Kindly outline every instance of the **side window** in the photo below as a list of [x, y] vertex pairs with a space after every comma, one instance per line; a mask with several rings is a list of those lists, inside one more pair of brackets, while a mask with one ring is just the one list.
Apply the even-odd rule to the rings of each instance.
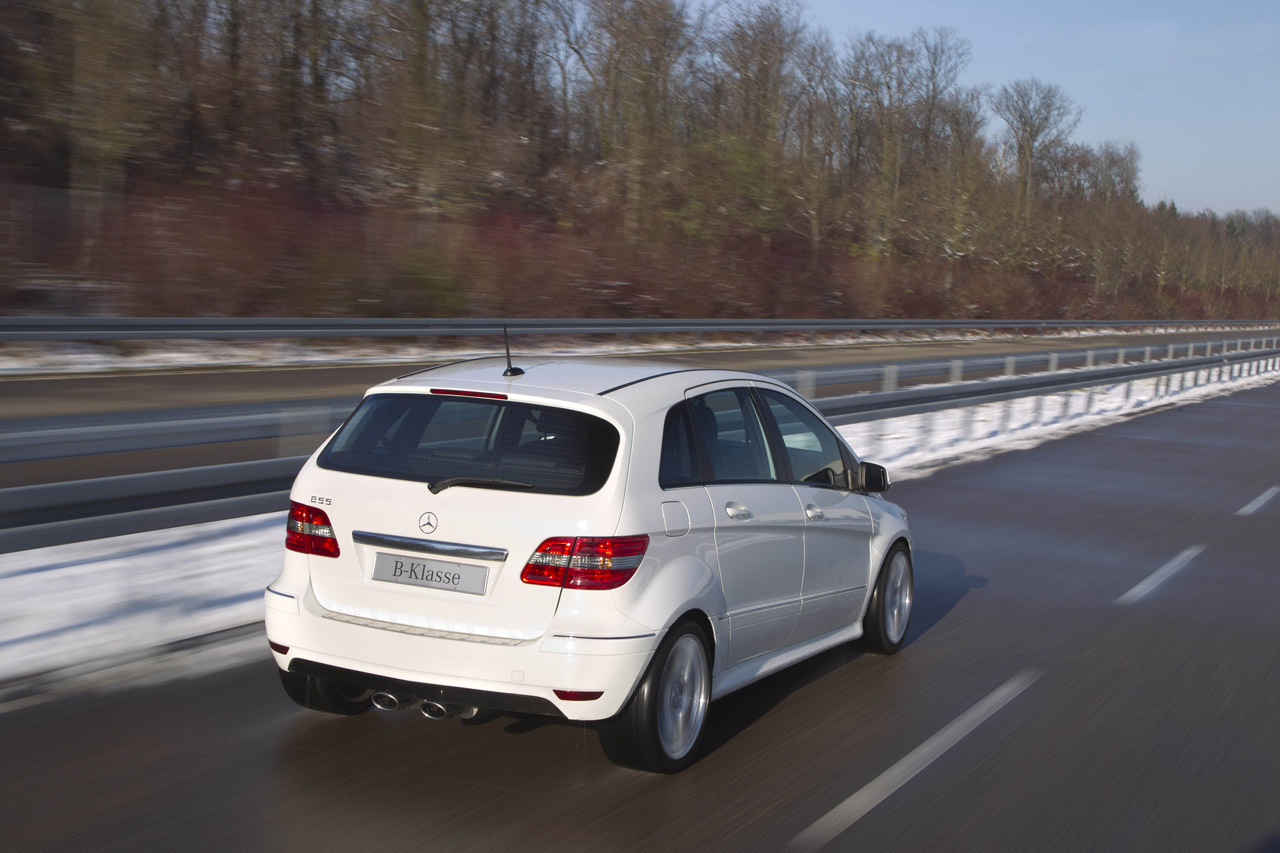
[[823, 422], [799, 402], [783, 394], [761, 389], [760, 393], [777, 425], [796, 480], [816, 485], [839, 485], [844, 483], [846, 468], [839, 440]]
[[778, 481], [777, 468], [770, 454], [763, 427], [747, 389], [738, 388], [711, 392], [688, 400], [688, 407], [693, 430], [705, 451], [711, 470], [709, 476], [713, 482]]
[[659, 472], [659, 485], [664, 489], [695, 485], [699, 485], [701, 481], [687, 404], [680, 403], [670, 409], [665, 420]]

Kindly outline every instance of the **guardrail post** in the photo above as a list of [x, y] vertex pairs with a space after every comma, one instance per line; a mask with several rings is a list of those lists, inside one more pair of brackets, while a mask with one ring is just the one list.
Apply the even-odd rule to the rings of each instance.
[[1174, 357], [1175, 345], [1171, 343], [1168, 346], [1167, 355], [1167, 359], [1173, 359]]
[[1042, 420], [1044, 396], [1045, 395], [1041, 394], [1034, 397], [1034, 406], [1032, 426], [1039, 426]]
[[952, 359], [950, 362], [950, 373], [949, 382], [954, 383], [962, 382], [964, 363], [962, 359]]
[[1150, 362], [1151, 360], [1152, 348], [1149, 346], [1144, 346], [1144, 362]]
[[1004, 376], [1013, 376], [1016, 372], [1016, 356], [1007, 356], [1005, 360], [1005, 369]]
[[796, 372], [796, 383], [795, 387], [797, 392], [807, 399], [813, 399], [816, 390], [815, 371], [811, 370], [800, 370]]
[[1059, 356], [1057, 352], [1051, 352], [1048, 357], [1048, 368], [1049, 372], [1055, 372], [1058, 370]]
[[882, 387], [882, 392], [891, 392], [897, 389], [898, 385], [898, 366], [895, 364], [887, 364], [883, 366]]
[[1092, 368], [1094, 365], [1094, 351], [1091, 349], [1086, 351], [1086, 368]]
[[1118, 349], [1116, 364], [1118, 366], [1125, 364], [1126, 354], [1126, 350], [1123, 346]]

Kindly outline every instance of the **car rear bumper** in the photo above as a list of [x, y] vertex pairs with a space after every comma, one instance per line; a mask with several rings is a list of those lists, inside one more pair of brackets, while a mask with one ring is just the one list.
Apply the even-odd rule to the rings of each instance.
[[[286, 654], [272, 649], [278, 665], [283, 669], [307, 673], [373, 689], [395, 688], [415, 698], [471, 705], [489, 710], [557, 714], [573, 720], [598, 720], [612, 717], [622, 709], [661, 640], [661, 632], [612, 638], [557, 635], [551, 631], [537, 640], [501, 645], [488, 638], [468, 639], [417, 634], [411, 628], [349, 617], [326, 611], [309, 589], [295, 596], [270, 587], [265, 594], [267, 634], [272, 643], [289, 649]], [[555, 695], [555, 691], [601, 691], [599, 699], [568, 702]]]

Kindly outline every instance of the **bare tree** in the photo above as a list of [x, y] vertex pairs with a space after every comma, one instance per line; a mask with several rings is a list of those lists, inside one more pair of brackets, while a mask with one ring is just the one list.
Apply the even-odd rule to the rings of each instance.
[[955, 30], [943, 27], [930, 29], [918, 29], [912, 33], [912, 41], [920, 66], [919, 79], [921, 109], [920, 128], [922, 139], [922, 150], [926, 163], [932, 159], [936, 139], [943, 131], [939, 124], [943, 119], [942, 104], [954, 91], [960, 75], [968, 65], [971, 58], [971, 49], [969, 41], [959, 37]]
[[1034, 77], [1015, 81], [1001, 87], [992, 97], [991, 106], [994, 113], [1006, 123], [1008, 135], [1016, 150], [1018, 161], [1018, 195], [1017, 207], [1026, 219], [1030, 220], [1033, 196], [1032, 176], [1038, 159], [1045, 151], [1066, 142], [1078, 125], [1083, 111], [1057, 84], [1047, 84]]

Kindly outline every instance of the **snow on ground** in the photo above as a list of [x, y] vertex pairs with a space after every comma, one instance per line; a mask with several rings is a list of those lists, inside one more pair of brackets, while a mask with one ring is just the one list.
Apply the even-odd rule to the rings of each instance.
[[[265, 639], [254, 626], [262, 617], [262, 590], [278, 573], [284, 536], [285, 513], [274, 513], [0, 555], [0, 709], [19, 697], [65, 687], [69, 681], [91, 682], [156, 677], [158, 672], [199, 675], [217, 667], [266, 656]], [[897, 481], [922, 477], [941, 467], [1035, 445], [1063, 435], [1093, 429], [1160, 406], [1189, 403], [1280, 379], [1276, 372], [1211, 384], [1208, 369], [1162, 378], [847, 426], [840, 429], [862, 457], [885, 464]], [[199, 639], [220, 633], [221, 642], [204, 646]]]
[[916, 479], [942, 467], [985, 458], [999, 452], [1031, 448], [1047, 440], [1089, 430], [1159, 407], [1191, 403], [1280, 380], [1274, 371], [1219, 382], [1216, 368], [1110, 385], [844, 426], [839, 429], [860, 457], [886, 465], [894, 480]]
[[[166, 341], [157, 343], [131, 342], [79, 343], [12, 343], [0, 345], [0, 376], [251, 367], [321, 366], [406, 363], [467, 358], [498, 353], [498, 349], [475, 350], [441, 338], [425, 338], [418, 344], [390, 343], [367, 339], [354, 338], [307, 344], [288, 341], [241, 342], [213, 340]], [[664, 342], [642, 334], [612, 338], [556, 338], [512, 333], [514, 348], [522, 355], [653, 354], [689, 350], [694, 334], [670, 335]], [[935, 334], [913, 333], [822, 334], [820, 347], [897, 343], [917, 341], [994, 340], [1011, 338], [1010, 334], [942, 331]], [[697, 349], [730, 349], [760, 345], [748, 335], [723, 334], [697, 336]], [[1083, 338], [1115, 334], [1113, 329], [1047, 331], [1041, 335], [1046, 341]], [[771, 336], [771, 346], [816, 346], [807, 333]], [[1153, 334], [1177, 329], [1151, 329]]]
[[[11, 553], [0, 555], [0, 683], [95, 661], [120, 661], [143, 651], [261, 621], [263, 588], [278, 574], [283, 546], [286, 513], [280, 512]], [[259, 652], [265, 649], [265, 639], [256, 645]]]

